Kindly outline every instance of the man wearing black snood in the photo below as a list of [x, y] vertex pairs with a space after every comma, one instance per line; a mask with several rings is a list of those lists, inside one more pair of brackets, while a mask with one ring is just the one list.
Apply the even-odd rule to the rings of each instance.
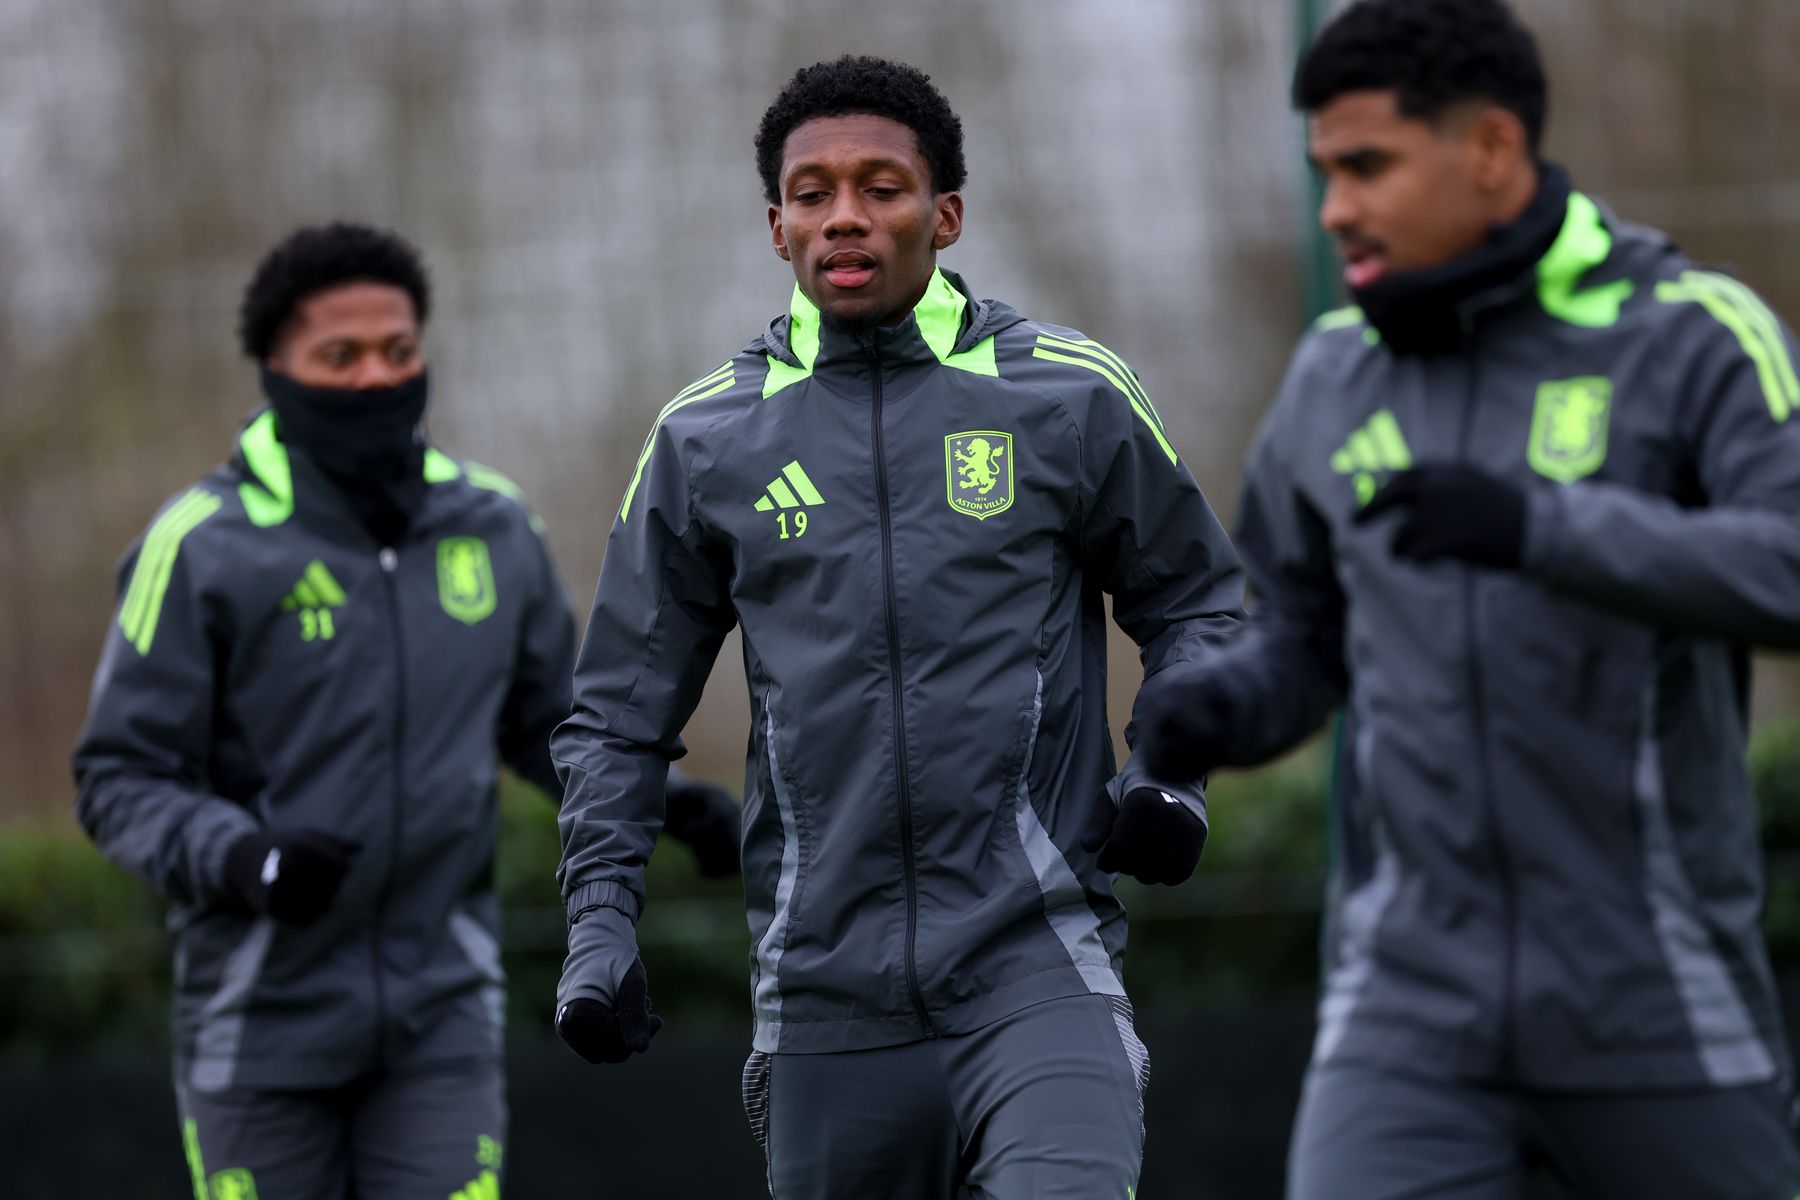
[[1364, 0], [1343, 10], [1302, 57], [1293, 89], [1325, 187], [1319, 220], [1338, 242], [1355, 307], [1326, 315], [1303, 341], [1249, 456], [1236, 538], [1256, 603], [1242, 635], [1224, 654], [1157, 674], [1139, 697], [1139, 749], [1154, 777], [1179, 780], [1268, 759], [1307, 735], [1340, 703], [1347, 710], [1320, 1024], [1291, 1148], [1289, 1200], [1510, 1200], [1538, 1170], [1587, 1200], [1790, 1200], [1800, 1188], [1800, 1162], [1788, 1124], [1792, 1071], [1759, 919], [1762, 875], [1755, 806], [1745, 767], [1747, 646], [1800, 647], [1800, 400], [1792, 334], [1743, 283], [1698, 267], [1659, 232], [1619, 220], [1538, 155], [1548, 93], [1535, 42], [1501, 0]]
[[[173, 1012], [176, 1093], [195, 1195], [273, 1200], [358, 1196], [400, 1200], [492, 1200], [499, 1188], [506, 1133], [501, 1051], [503, 1001], [495, 875], [497, 771], [503, 763], [560, 801], [547, 738], [569, 711], [575, 625], [534, 512], [500, 473], [431, 448], [421, 432], [429, 388], [421, 335], [431, 296], [418, 254], [393, 233], [340, 223], [295, 231], [261, 263], [244, 296], [239, 333], [268, 401], [244, 425], [233, 460], [168, 502], [120, 566], [121, 597], [75, 757], [79, 818], [104, 853], [168, 898], [176, 948]], [[666, 799], [672, 833], [690, 845], [706, 875], [737, 869], [737, 805], [718, 788], [672, 778]]]

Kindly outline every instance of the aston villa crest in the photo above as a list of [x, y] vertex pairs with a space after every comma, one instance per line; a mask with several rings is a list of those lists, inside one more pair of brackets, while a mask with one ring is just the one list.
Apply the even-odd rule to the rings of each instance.
[[1534, 471], [1557, 482], [1569, 483], [1594, 473], [1603, 463], [1607, 453], [1612, 384], [1606, 377], [1592, 376], [1542, 382], [1537, 390], [1527, 458]]
[[968, 431], [947, 436], [945, 440], [946, 487], [948, 503], [955, 511], [983, 520], [1004, 511], [1012, 505], [1014, 496], [1013, 438], [1009, 433], [994, 431]]

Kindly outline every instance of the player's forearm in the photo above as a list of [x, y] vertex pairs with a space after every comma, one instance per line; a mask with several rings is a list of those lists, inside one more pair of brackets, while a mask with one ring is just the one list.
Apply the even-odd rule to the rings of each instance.
[[187, 904], [202, 904], [225, 893], [224, 863], [227, 850], [235, 840], [260, 828], [254, 817], [236, 804], [158, 776], [133, 773], [113, 765], [87, 764], [78, 766], [77, 817], [104, 857], [143, 880], [166, 899]]
[[572, 918], [582, 908], [596, 905], [618, 907], [636, 919], [644, 900], [644, 871], [664, 822], [664, 797], [670, 763], [661, 753], [618, 737], [563, 727], [553, 741], [557, 765], [563, 780], [563, 800], [558, 820], [563, 852], [557, 875]]

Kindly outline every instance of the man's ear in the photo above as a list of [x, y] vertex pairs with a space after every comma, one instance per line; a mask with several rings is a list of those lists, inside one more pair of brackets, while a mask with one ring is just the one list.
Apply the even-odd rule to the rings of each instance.
[[787, 244], [781, 218], [781, 208], [776, 205], [770, 205], [768, 209], [768, 218], [771, 230], [772, 243], [776, 254], [784, 261], [792, 261]]
[[1482, 190], [1491, 192], [1502, 190], [1509, 185], [1522, 165], [1532, 158], [1524, 123], [1516, 114], [1498, 105], [1489, 104], [1472, 118], [1469, 134], [1470, 144], [1475, 161], [1476, 180]]
[[958, 192], [939, 193], [934, 199], [935, 219], [932, 243], [934, 250], [943, 250], [953, 245], [959, 239], [963, 222], [963, 199]]

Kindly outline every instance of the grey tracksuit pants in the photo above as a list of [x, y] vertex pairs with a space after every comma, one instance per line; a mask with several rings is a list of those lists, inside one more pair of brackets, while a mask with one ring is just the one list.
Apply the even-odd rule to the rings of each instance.
[[1800, 1159], [1789, 1124], [1785, 1089], [1775, 1084], [1729, 1089], [1622, 1093], [1532, 1092], [1431, 1079], [1359, 1064], [1332, 1064], [1309, 1072], [1290, 1149], [1288, 1200], [1514, 1200], [1522, 1195], [1528, 1172], [1556, 1180], [1574, 1200], [1792, 1200], [1800, 1190]]
[[490, 1059], [425, 1066], [376, 1075], [336, 1088], [297, 1091], [237, 1090], [202, 1092], [178, 1083], [177, 1096], [187, 1160], [198, 1200], [498, 1200], [506, 1115], [501, 1063]]
[[1142, 1091], [1148, 1075], [1148, 1056], [1132, 1025], [1129, 1004], [1122, 998], [1085, 996], [1042, 1002], [968, 1034], [848, 1053], [752, 1055], [745, 1069], [745, 1103], [752, 1127], [767, 1155], [771, 1194], [777, 1200], [947, 1200], [963, 1195], [990, 1200], [1128, 1200], [1136, 1188], [1142, 1150]]

